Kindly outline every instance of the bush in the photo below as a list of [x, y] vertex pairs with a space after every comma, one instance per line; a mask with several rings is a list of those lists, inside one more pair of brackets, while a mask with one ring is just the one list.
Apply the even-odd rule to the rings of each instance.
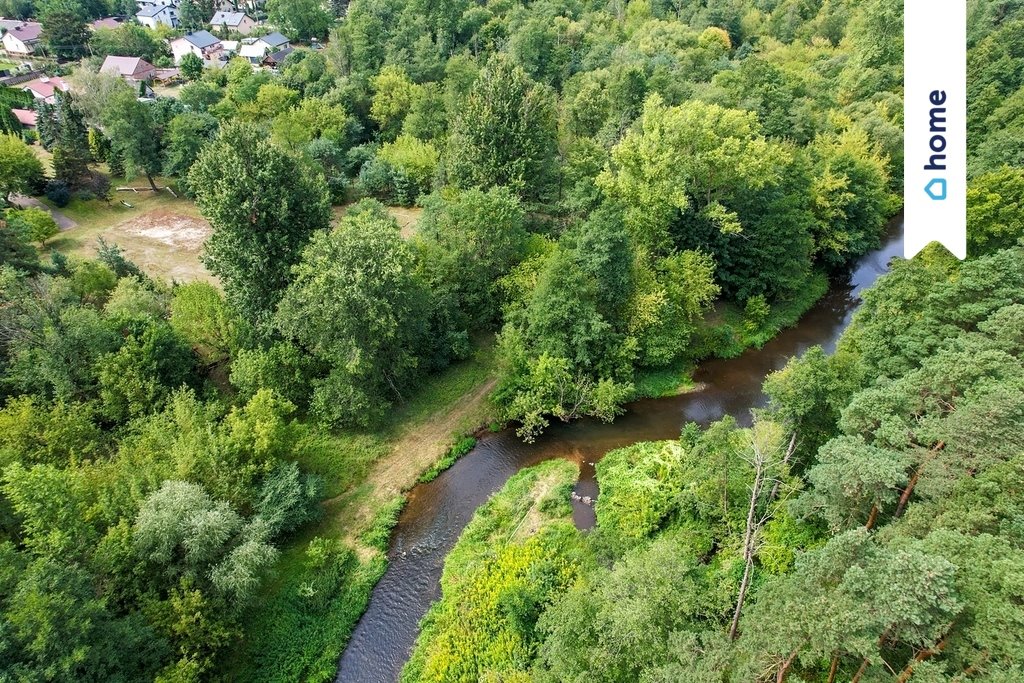
[[396, 172], [396, 178], [403, 177], [411, 186], [403, 192], [406, 205], [413, 203], [420, 194], [429, 192], [438, 166], [439, 154], [434, 146], [409, 135], [402, 135], [393, 143], [387, 143], [381, 148], [377, 158], [390, 164]]
[[397, 495], [381, 507], [376, 513], [373, 521], [369, 528], [364, 531], [360, 538], [362, 543], [383, 553], [387, 552], [391, 531], [397, 523], [399, 516], [407, 501], [404, 495]]
[[58, 234], [59, 228], [49, 212], [38, 208], [31, 207], [20, 210], [10, 210], [6, 212], [6, 219], [11, 227], [24, 235], [30, 240], [37, 243], [41, 246], [50, 238]]
[[358, 188], [363, 195], [374, 197], [383, 201], [389, 203], [395, 191], [395, 175], [396, 169], [388, 162], [378, 157], [374, 157], [364, 164], [359, 172], [358, 179]]
[[45, 196], [59, 208], [66, 207], [71, 199], [71, 192], [66, 182], [59, 179], [54, 179], [47, 182], [45, 188]]
[[602, 489], [596, 506], [598, 527], [602, 530], [630, 540], [640, 540], [658, 530], [677, 505], [682, 484], [683, 448], [679, 442], [655, 442], [639, 444], [614, 451], [603, 458], [597, 465], [597, 473]]
[[145, 273], [133, 262], [125, 256], [121, 247], [115, 243], [108, 243], [101, 237], [97, 237], [97, 260], [104, 264], [114, 272], [118, 278], [133, 277], [143, 280], [149, 280]]
[[378, 146], [375, 144], [370, 143], [354, 147], [348, 150], [344, 156], [342, 169], [348, 177], [354, 177], [360, 174], [361, 170], [368, 162], [376, 157]]
[[261, 487], [256, 508], [259, 515], [269, 526], [270, 532], [274, 537], [286, 534], [318, 516], [321, 510], [317, 504], [321, 497], [323, 487], [322, 480], [314, 475], [302, 473], [295, 462], [279, 464], [264, 480]]

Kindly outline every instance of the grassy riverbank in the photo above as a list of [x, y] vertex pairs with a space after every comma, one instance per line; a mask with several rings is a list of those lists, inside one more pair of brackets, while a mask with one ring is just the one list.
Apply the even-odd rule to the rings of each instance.
[[389, 535], [405, 501], [403, 493], [447, 454], [454, 443], [490, 419], [493, 412], [487, 397], [493, 384], [494, 357], [491, 343], [483, 344], [474, 357], [427, 381], [408, 403], [395, 410], [383, 427], [375, 432], [351, 431], [333, 435], [314, 459], [300, 464], [325, 478], [327, 495], [321, 520], [307, 527], [284, 548], [275, 574], [244, 620], [247, 625], [245, 637], [230, 660], [223, 663], [222, 671], [231, 679], [268, 681], [327, 680], [334, 678], [338, 656], [366, 605], [373, 587], [386, 568], [386, 551]]
[[553, 460], [517, 473], [477, 512], [446, 559], [441, 584], [444, 597], [433, 605], [421, 623], [421, 631], [411, 658], [403, 670], [402, 683], [464, 679], [467, 671], [486, 671], [494, 676], [485, 680], [503, 680], [536, 645], [533, 630], [516, 628], [521, 622], [508, 614], [532, 614], [559, 592], [566, 590], [588, 562], [583, 537], [572, 524], [569, 494], [579, 474], [576, 465], [567, 461]]

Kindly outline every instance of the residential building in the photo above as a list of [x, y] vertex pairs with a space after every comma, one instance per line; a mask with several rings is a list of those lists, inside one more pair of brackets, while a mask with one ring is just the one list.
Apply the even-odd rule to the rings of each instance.
[[149, 81], [154, 78], [156, 69], [153, 65], [142, 59], [137, 57], [107, 56], [100, 69], [101, 73], [118, 76], [132, 83], [137, 83], [141, 81]]
[[175, 65], [180, 64], [182, 58], [189, 53], [195, 54], [205, 61], [214, 61], [218, 59], [223, 50], [222, 42], [208, 31], [203, 30], [185, 34], [185, 35], [170, 42]]
[[237, 51], [238, 56], [247, 60], [251, 63], [255, 65], [261, 64], [268, 51], [265, 45], [259, 42], [255, 39], [245, 39], [240, 44]]
[[59, 77], [50, 77], [45, 76], [23, 83], [19, 87], [23, 90], [29, 91], [35, 99], [44, 101], [51, 104], [55, 103], [56, 99], [54, 94], [58, 90], [66, 92], [70, 90], [70, 86], [65, 81]]
[[262, 64], [273, 69], [279, 68], [290, 53], [294, 52], [294, 48], [289, 47], [266, 56], [263, 61]]
[[6, 31], [0, 41], [5, 52], [10, 55], [17, 55], [21, 56], [33, 54], [41, 41], [42, 24], [34, 22], [21, 22], [17, 25], [13, 26]]
[[229, 12], [219, 11], [215, 13], [210, 22], [212, 30], [217, 31], [226, 30], [232, 32], [236, 32], [242, 35], [248, 35], [257, 25], [256, 21], [243, 12]]
[[35, 129], [37, 124], [37, 114], [34, 110], [14, 108], [10, 110], [18, 122], [23, 128], [30, 129]]
[[244, 39], [238, 50], [238, 55], [255, 65], [260, 65], [268, 55], [279, 52], [290, 47], [290, 39], [278, 32], [261, 37]]
[[153, 4], [145, 7], [136, 14], [136, 18], [139, 23], [151, 29], [156, 29], [158, 26], [163, 25], [175, 28], [179, 26], [180, 20], [178, 9], [174, 6], [157, 4]]
[[122, 25], [123, 21], [120, 17], [107, 17], [105, 18], [97, 19], [89, 24], [89, 28], [94, 31], [98, 29], [115, 29]]
[[290, 39], [279, 32], [274, 32], [258, 38], [257, 42], [265, 46], [268, 53], [276, 52], [284, 49], [290, 47]]

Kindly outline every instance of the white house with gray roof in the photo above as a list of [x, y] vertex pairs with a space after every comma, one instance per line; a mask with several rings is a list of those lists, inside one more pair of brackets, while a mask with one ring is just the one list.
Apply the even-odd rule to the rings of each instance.
[[136, 15], [136, 20], [142, 25], [155, 30], [158, 26], [163, 25], [173, 28], [177, 28], [180, 22], [178, 10], [174, 5], [153, 4], [143, 7]]
[[170, 45], [175, 64], [178, 65], [186, 54], [192, 53], [207, 61], [215, 61], [223, 51], [223, 46], [220, 40], [208, 31], [203, 30], [190, 33], [171, 41]]
[[232, 32], [236, 32], [242, 35], [248, 35], [257, 25], [255, 21], [244, 12], [229, 12], [219, 11], [215, 13], [210, 22], [212, 30], [216, 31], [226, 29]]

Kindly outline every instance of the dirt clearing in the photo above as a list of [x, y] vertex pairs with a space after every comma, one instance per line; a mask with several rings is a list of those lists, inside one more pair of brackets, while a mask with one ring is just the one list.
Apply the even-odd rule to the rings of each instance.
[[115, 243], [122, 248], [126, 256], [138, 265], [145, 273], [180, 282], [201, 280], [216, 283], [216, 278], [207, 271], [200, 261], [203, 245], [212, 232], [210, 224], [204, 219], [163, 209], [156, 209], [117, 224], [98, 233], [107, 243]]

